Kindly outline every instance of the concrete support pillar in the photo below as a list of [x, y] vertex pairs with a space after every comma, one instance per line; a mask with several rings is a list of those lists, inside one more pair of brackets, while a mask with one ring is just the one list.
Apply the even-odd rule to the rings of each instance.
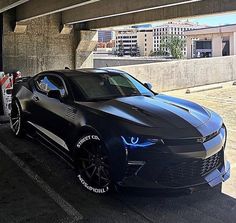
[[231, 55], [236, 55], [236, 32], [234, 32], [233, 37], [234, 37], [233, 40], [234, 41], [233, 44], [233, 54]]
[[15, 18], [14, 11], [8, 11], [3, 14], [3, 68], [5, 72], [11, 72], [16, 70], [20, 70], [24, 76], [33, 75], [42, 71], [63, 69], [66, 67], [73, 69], [75, 68], [75, 54], [78, 43], [78, 39], [77, 34], [71, 26], [61, 26], [61, 17], [60, 13], [55, 14], [38, 18], [28, 21], [23, 25], [20, 23], [15, 23]]
[[61, 28], [60, 34], [68, 35], [71, 34], [71, 33], [73, 29], [73, 25], [64, 24]]
[[188, 36], [187, 39], [186, 43], [187, 45], [187, 59], [191, 59], [192, 57], [192, 55], [193, 51], [192, 53], [193, 46], [192, 42], [193, 42], [191, 37]]
[[98, 40], [98, 36], [97, 31], [80, 30], [80, 40], [76, 50], [76, 69], [83, 68], [92, 68], [93, 66], [93, 52], [96, 48]]
[[222, 39], [221, 35], [217, 34], [218, 35], [213, 35], [212, 42], [212, 56], [214, 57], [218, 57], [222, 56]]
[[230, 55], [234, 55], [234, 36], [232, 33], [230, 36]]
[[26, 32], [27, 28], [27, 24], [22, 24], [18, 22], [16, 22], [14, 30], [15, 33], [22, 34]]
[[230, 55], [236, 55], [236, 32], [232, 33], [232, 35], [230, 37]]

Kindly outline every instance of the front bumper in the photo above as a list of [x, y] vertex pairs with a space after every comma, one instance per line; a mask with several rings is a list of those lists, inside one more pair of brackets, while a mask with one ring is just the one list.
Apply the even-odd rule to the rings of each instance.
[[227, 134], [226, 129], [223, 125], [219, 130], [205, 137], [206, 141], [202, 143], [185, 140], [180, 141], [178, 140], [163, 140], [166, 142], [162, 145], [154, 146], [144, 150], [136, 149], [129, 149], [127, 155], [128, 164], [123, 179], [119, 183], [120, 186], [144, 188], [177, 189], [191, 188], [203, 185], [207, 185], [213, 187], [227, 180], [230, 176], [230, 166], [229, 162], [225, 160], [225, 150]]
[[205, 177], [205, 181], [209, 184], [209, 186], [213, 187], [223, 182], [224, 182], [230, 178], [230, 164], [227, 160], [222, 168], [216, 169], [210, 173]]
[[158, 178], [156, 181], [144, 179], [143, 177], [138, 174], [133, 173], [135, 174], [134, 175], [129, 177], [125, 177], [122, 181], [118, 182], [118, 185], [122, 187], [144, 188], [149, 189], [182, 189], [195, 188], [199, 187], [204, 186], [214, 187], [229, 179], [230, 175], [230, 163], [227, 161], [225, 161], [225, 164], [220, 166], [209, 173], [200, 179], [195, 183], [191, 184], [191, 183], [185, 185], [177, 186], [173, 186], [164, 185], [158, 182]]

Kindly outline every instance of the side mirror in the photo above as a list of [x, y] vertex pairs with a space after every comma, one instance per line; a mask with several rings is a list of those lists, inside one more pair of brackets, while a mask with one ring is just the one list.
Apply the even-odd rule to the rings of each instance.
[[152, 89], [152, 85], [149, 83], [144, 83], [144, 86], [150, 90]]
[[59, 90], [50, 90], [47, 94], [48, 97], [51, 98], [57, 99], [60, 100], [62, 99], [61, 94]]

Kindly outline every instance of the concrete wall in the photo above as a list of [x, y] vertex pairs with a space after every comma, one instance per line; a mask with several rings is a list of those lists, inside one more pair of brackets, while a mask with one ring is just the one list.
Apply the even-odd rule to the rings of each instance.
[[230, 57], [225, 57], [197, 59], [176, 61], [165, 63], [156, 63], [141, 65], [123, 66], [117, 67], [117, 69], [124, 70], [143, 82], [148, 82], [152, 84], [154, 91], [165, 91], [205, 85], [210, 84], [236, 80], [236, 56], [228, 56]]
[[60, 30], [61, 18], [59, 14], [56, 14], [35, 19], [28, 22], [26, 33], [21, 34], [13, 32], [14, 19], [14, 12], [4, 13], [3, 24], [4, 29], [3, 32], [3, 57], [4, 71], [7, 72], [14, 70], [20, 70], [25, 75], [31, 75], [45, 70], [58, 69], [64, 69], [65, 66], [72, 68], [75, 66], [75, 53], [77, 45], [75, 32], [73, 30], [71, 34], [66, 35], [60, 34]]
[[151, 63], [164, 62], [168, 62], [168, 59], [155, 59], [141, 58], [123, 57], [116, 57], [112, 58], [100, 57], [102, 58], [95, 57], [94, 60], [94, 66], [95, 68], [108, 67], [122, 66], [137, 65]]

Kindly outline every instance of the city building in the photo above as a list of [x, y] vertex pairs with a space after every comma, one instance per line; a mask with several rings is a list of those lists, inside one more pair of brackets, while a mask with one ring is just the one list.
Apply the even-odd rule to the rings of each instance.
[[97, 47], [98, 48], [115, 48], [115, 40], [111, 40], [108, 42], [98, 42]]
[[117, 31], [116, 34], [116, 51], [118, 56], [126, 55], [135, 56], [148, 56], [152, 50], [153, 48], [153, 30], [152, 28], [142, 29], [136, 29], [132, 28], [134, 29], [129, 29]]
[[138, 30], [137, 35], [137, 44], [139, 48], [140, 54], [142, 56], [149, 56], [150, 54], [153, 50], [153, 29], [151, 28], [146, 29]]
[[99, 30], [98, 33], [98, 42], [105, 42], [103, 43], [110, 42], [112, 39], [112, 34], [113, 36], [112, 31], [108, 30]]
[[[168, 49], [162, 47], [162, 43], [166, 42], [169, 37], [173, 36], [177, 36], [182, 39], [186, 39], [185, 32], [186, 31], [204, 27], [206, 26], [200, 26], [197, 24], [189, 22], [168, 22], [168, 23], [154, 27], [153, 30], [153, 52], [160, 52], [160, 51], [164, 52], [168, 54], [170, 53]], [[187, 56], [187, 50], [186, 43], [182, 50], [185, 57]]]
[[133, 51], [138, 51], [137, 38], [137, 30], [135, 29], [128, 29], [124, 30], [116, 31], [116, 42], [115, 46], [116, 54], [119, 56], [131, 55]]
[[228, 25], [215, 27], [211, 27], [193, 30], [185, 32], [185, 34], [187, 37], [187, 50], [188, 48], [187, 58], [191, 58], [212, 57], [218, 57], [223, 56], [236, 55], [236, 24], [232, 24], [234, 25]]

